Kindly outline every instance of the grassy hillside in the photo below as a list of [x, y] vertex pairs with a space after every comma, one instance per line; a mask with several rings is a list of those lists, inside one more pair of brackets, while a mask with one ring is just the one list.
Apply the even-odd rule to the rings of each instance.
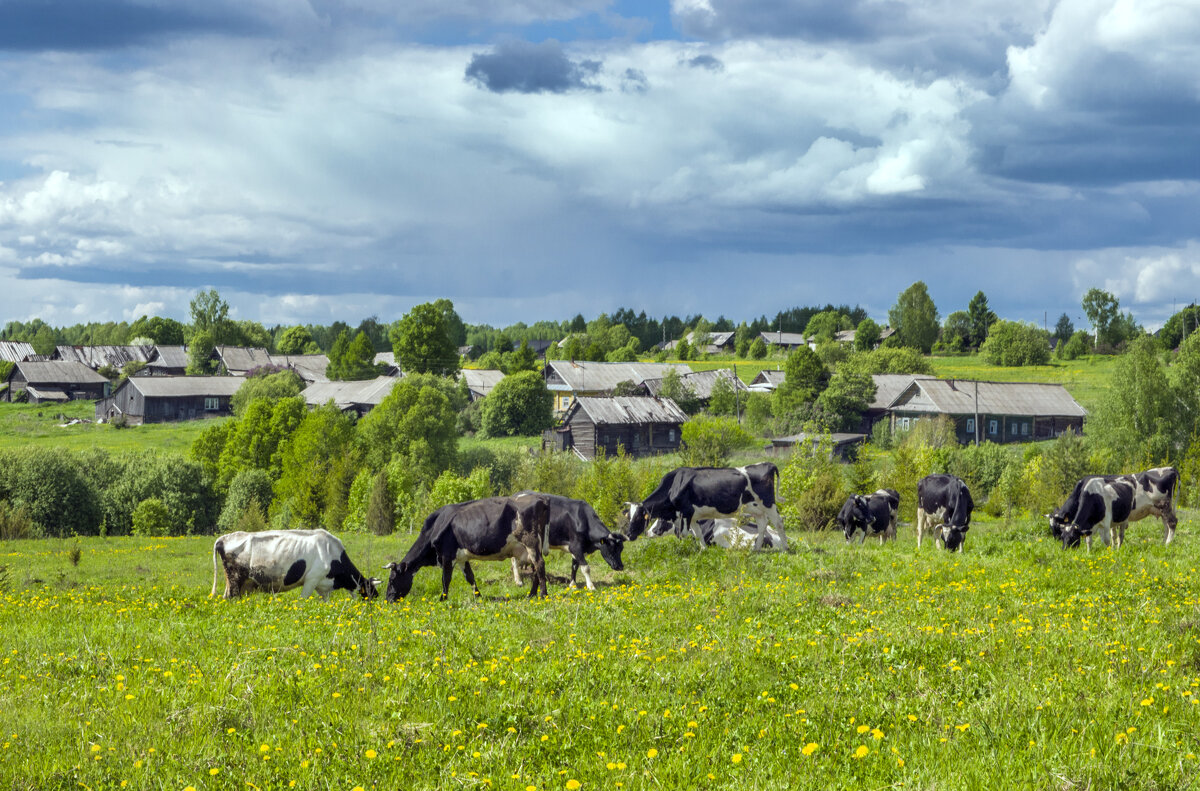
[[[1200, 648], [1194, 575], [1197, 520], [1191, 515], [1173, 546], [1162, 547], [1157, 524], [1136, 525], [1121, 551], [1064, 552], [1044, 536], [1041, 522], [974, 524], [962, 555], [915, 548], [910, 527], [894, 545], [847, 546], [837, 534], [796, 535], [786, 556], [706, 549], [670, 538], [637, 541], [626, 550], [627, 571], [613, 572], [594, 558], [598, 592], [567, 592], [562, 583], [569, 564], [555, 555], [550, 599], [529, 602], [500, 563], [476, 563], [485, 599], [475, 602], [457, 574], [448, 604], [436, 601], [438, 573], [423, 570], [405, 603], [363, 602], [339, 591], [327, 602], [289, 594], [210, 601], [212, 538], [81, 540], [78, 566], [71, 563], [70, 541], [13, 542], [0, 559], [0, 632], [6, 635], [0, 674], [0, 705], [6, 713], [0, 785], [7, 788], [289, 788], [447, 788], [540, 789], [775, 788], [1184, 788], [1197, 778]], [[366, 571], [400, 555], [412, 537], [349, 536], [348, 553]]]
[[52, 446], [75, 450], [96, 447], [114, 451], [155, 449], [171, 452], [185, 452], [210, 420], [202, 420], [148, 425], [119, 429], [107, 424], [86, 423], [64, 425], [72, 419], [94, 420], [95, 406], [91, 401], [78, 401], [65, 404], [43, 404], [37, 405], [0, 403], [0, 449], [28, 446]]
[[1053, 361], [1049, 364], [1040, 366], [1006, 367], [990, 365], [979, 355], [944, 357], [935, 356], [928, 358], [939, 378], [974, 379], [989, 381], [1045, 382], [1062, 384], [1080, 404], [1090, 411], [1094, 410], [1109, 381], [1119, 358], [1115, 356], [1091, 355], [1072, 361]]

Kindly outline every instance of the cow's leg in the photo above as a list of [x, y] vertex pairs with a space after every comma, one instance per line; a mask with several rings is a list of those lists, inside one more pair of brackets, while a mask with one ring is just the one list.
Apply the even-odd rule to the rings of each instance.
[[448, 598], [448, 592], [455, 565], [452, 556], [442, 560], [442, 592], [440, 598], [441, 601], [446, 601]]
[[519, 570], [519, 560], [515, 557], [511, 557], [511, 565], [513, 576], [514, 584], [519, 585], [522, 583]]
[[1114, 541], [1114, 547], [1119, 548], [1123, 546], [1125, 539], [1125, 531], [1128, 523], [1121, 523], [1115, 526]]
[[477, 598], [481, 597], [481, 593], [478, 588], [473, 570], [469, 562], [464, 561], [461, 567], [463, 576], [468, 583], [472, 585], [473, 591], [473, 595]]
[[1173, 539], [1177, 522], [1173, 507], [1168, 506], [1163, 512], [1164, 534], [1164, 545], [1169, 545]]
[[534, 573], [529, 596], [532, 598], [538, 595], [538, 591], [540, 587], [540, 595], [544, 597], [548, 596], [544, 557], [540, 551], [540, 547], [531, 548], [525, 547], [529, 555], [534, 568]]
[[583, 562], [573, 561], [572, 585], [576, 584], [574, 571], [576, 567], [582, 571], [584, 578], [587, 590], [596, 590], [595, 586], [590, 575], [590, 567], [585, 558]]
[[1099, 536], [1102, 542], [1105, 546], [1112, 547], [1113, 542], [1112, 531], [1112, 525], [1101, 525]]
[[916, 526], [917, 548], [920, 549], [922, 541], [922, 537], [926, 524], [927, 518], [928, 518], [924, 510], [920, 507], [917, 508]]
[[[782, 516], [779, 514], [777, 506], [772, 506], [764, 510], [768, 524], [776, 529], [779, 535], [781, 551], [787, 551], [787, 538], [784, 529]], [[765, 535], [765, 528], [759, 533]]]

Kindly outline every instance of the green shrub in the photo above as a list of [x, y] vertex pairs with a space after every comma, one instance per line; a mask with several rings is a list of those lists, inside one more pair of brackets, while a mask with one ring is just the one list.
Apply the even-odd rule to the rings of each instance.
[[251, 499], [239, 515], [237, 520], [232, 528], [237, 531], [248, 532], [257, 532], [265, 530], [269, 527], [264, 511], [257, 499]]
[[588, 502], [596, 510], [597, 514], [606, 525], [613, 525], [621, 516], [624, 503], [641, 500], [641, 481], [636, 471], [636, 465], [623, 451], [613, 456], [607, 456], [601, 452], [590, 464], [586, 465], [577, 480], [571, 496]]
[[544, 451], [531, 455], [524, 461], [513, 480], [512, 487], [514, 491], [529, 490], [565, 496], [571, 496], [585, 463], [570, 452]]
[[681, 459], [686, 466], [725, 466], [735, 451], [751, 447], [756, 444], [756, 440], [732, 417], [697, 415], [682, 425], [681, 434], [682, 442]]
[[231, 481], [225, 503], [217, 522], [218, 529], [222, 532], [228, 532], [239, 528], [235, 527], [252, 504], [256, 508], [262, 511], [269, 507], [272, 497], [272, 483], [269, 475], [264, 469], [242, 469]]
[[830, 527], [848, 493], [838, 465], [831, 457], [832, 441], [829, 434], [810, 434], [820, 437], [816, 443], [800, 443], [781, 470], [778, 489], [779, 509], [789, 529], [820, 530]]
[[155, 537], [172, 535], [174, 525], [169, 511], [162, 501], [156, 498], [149, 498], [140, 502], [134, 509], [132, 513], [132, 535], [146, 537]]
[[41, 530], [31, 516], [28, 507], [22, 503], [14, 504], [6, 500], [0, 500], [0, 540], [14, 540], [40, 537]]

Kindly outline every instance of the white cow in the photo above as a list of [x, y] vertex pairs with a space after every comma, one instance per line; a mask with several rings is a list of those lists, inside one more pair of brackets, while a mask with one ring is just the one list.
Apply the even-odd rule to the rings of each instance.
[[214, 544], [213, 557], [214, 582], [210, 597], [216, 595], [218, 580], [218, 560], [223, 565], [226, 577], [225, 598], [234, 598], [245, 592], [260, 590], [274, 593], [301, 587], [304, 598], [316, 593], [326, 599], [332, 590], [341, 589], [359, 592], [365, 598], [375, 598], [378, 580], [364, 577], [349, 559], [341, 541], [323, 529], [311, 530], [276, 530], [256, 532], [236, 532], [220, 536]]

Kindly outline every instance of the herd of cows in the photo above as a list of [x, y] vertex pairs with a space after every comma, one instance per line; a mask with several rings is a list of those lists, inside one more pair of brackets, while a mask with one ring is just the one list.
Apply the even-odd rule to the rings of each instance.
[[[654, 491], [641, 503], [628, 503], [629, 534], [610, 532], [588, 502], [529, 491], [442, 506], [427, 517], [414, 544], [400, 561], [388, 563], [387, 601], [393, 602], [409, 594], [415, 573], [425, 567], [440, 567], [444, 600], [456, 567], [480, 596], [470, 561], [511, 559], [514, 580], [520, 585], [519, 562], [527, 562], [533, 569], [529, 596], [547, 593], [544, 554], [552, 548], [572, 556], [571, 585], [581, 569], [588, 589], [595, 589], [586, 556], [598, 551], [613, 570], [622, 570], [623, 543], [639, 538], [692, 533], [700, 544], [786, 550], [787, 540], [774, 495], [778, 468], [770, 462], [735, 468], [679, 468], [665, 475]], [[213, 552], [213, 596], [217, 591], [220, 563], [226, 576], [225, 599], [256, 590], [279, 592], [300, 587], [305, 597], [345, 589], [373, 599], [383, 581], [363, 575], [350, 560], [340, 540], [324, 530], [277, 530], [252, 533], [234, 532], [217, 538]], [[1122, 545], [1127, 524], [1152, 515], [1163, 519], [1165, 543], [1171, 543], [1178, 520], [1173, 503], [1179, 475], [1173, 467], [1161, 467], [1134, 474], [1083, 477], [1076, 485], [1065, 503], [1048, 517], [1052, 533], [1066, 549], [1084, 542], [1090, 552], [1093, 533], [1106, 545]], [[953, 475], [931, 474], [918, 481], [916, 534], [918, 549], [926, 531], [946, 550], [961, 552], [975, 503], [965, 482]], [[890, 488], [848, 498], [835, 518], [847, 541], [863, 543], [868, 535], [895, 540], [900, 494]], [[762, 527], [738, 525], [740, 515], [751, 517]]]

